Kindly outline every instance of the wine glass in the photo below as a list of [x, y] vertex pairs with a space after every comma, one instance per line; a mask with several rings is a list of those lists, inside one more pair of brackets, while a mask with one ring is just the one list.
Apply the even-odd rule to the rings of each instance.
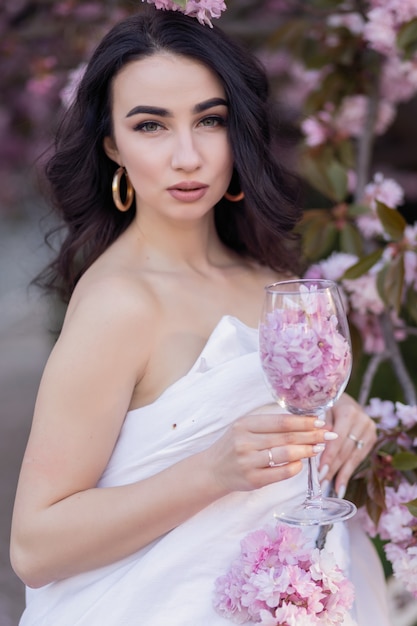
[[[330, 280], [298, 279], [278, 282], [265, 287], [265, 299], [259, 327], [260, 358], [266, 381], [277, 403], [290, 413], [296, 415], [316, 415], [322, 420], [326, 410], [333, 406], [346, 387], [351, 371], [352, 355], [348, 322], [336, 283]], [[299, 526], [330, 524], [350, 518], [357, 512], [354, 503], [339, 498], [323, 497], [319, 483], [316, 458], [308, 458], [308, 486], [305, 501], [290, 511], [277, 512], [275, 516], [286, 523]]]

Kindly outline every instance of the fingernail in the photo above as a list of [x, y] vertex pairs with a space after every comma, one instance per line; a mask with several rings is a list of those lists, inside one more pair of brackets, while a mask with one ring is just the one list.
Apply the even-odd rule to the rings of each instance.
[[327, 474], [329, 470], [329, 465], [326, 464], [320, 469], [319, 474], [319, 479], [320, 481], [324, 479]]
[[322, 443], [320, 443], [313, 446], [313, 451], [316, 455], [317, 454], [324, 451], [325, 449], [325, 445]]
[[317, 428], [322, 428], [326, 423], [325, 421], [320, 419], [316, 419], [314, 423], [314, 426]]
[[328, 441], [337, 439], [338, 438], [338, 434], [334, 432], [330, 431], [327, 431], [324, 435], [324, 439]]
[[337, 493], [337, 497], [341, 499], [343, 498], [346, 492], [346, 489], [345, 485], [341, 485]]
[[324, 480], [321, 484], [321, 489], [323, 493], [327, 493], [328, 485], [329, 487], [329, 482], [328, 480]]

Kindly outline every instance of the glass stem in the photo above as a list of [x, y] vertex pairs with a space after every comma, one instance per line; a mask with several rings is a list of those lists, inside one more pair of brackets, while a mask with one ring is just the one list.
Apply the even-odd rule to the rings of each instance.
[[308, 459], [308, 484], [307, 491], [306, 504], [310, 506], [321, 507], [322, 505], [322, 493], [318, 476], [318, 472], [316, 456]]
[[[318, 474], [317, 457], [309, 457], [308, 460], [308, 481], [306, 501], [305, 504], [308, 506], [313, 506], [321, 509], [322, 503], [322, 492]], [[325, 419], [325, 415], [324, 412], [321, 412], [316, 415], [320, 419]]]

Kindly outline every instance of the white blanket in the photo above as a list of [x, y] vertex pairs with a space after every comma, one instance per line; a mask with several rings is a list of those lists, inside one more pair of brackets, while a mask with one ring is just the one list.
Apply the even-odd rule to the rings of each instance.
[[[306, 473], [302, 473], [291, 479], [250, 493], [236, 492], [214, 503], [178, 527], [122, 561], [35, 590], [27, 589], [27, 607], [19, 626], [226, 626], [232, 623], [215, 613], [212, 605], [214, 580], [225, 572], [239, 551], [239, 542], [247, 533], [273, 521], [274, 510], [302, 499], [306, 488]], [[131, 483], [148, 477], [184, 458], [207, 447], [219, 437], [233, 420], [272, 400], [262, 376], [259, 360], [257, 331], [247, 327], [235, 318], [227, 316], [220, 320], [195, 364], [187, 374], [171, 386], [152, 404], [128, 413], [112, 456], [98, 486], [103, 488]], [[336, 524], [329, 536], [328, 545], [357, 586], [354, 616], [360, 626], [388, 626], [383, 579], [379, 562], [371, 544], [360, 529], [355, 529], [354, 544], [349, 548], [349, 533], [345, 524]]]

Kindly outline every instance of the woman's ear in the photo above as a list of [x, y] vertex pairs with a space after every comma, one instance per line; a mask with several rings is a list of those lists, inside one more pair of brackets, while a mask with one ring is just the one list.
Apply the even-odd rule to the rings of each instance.
[[109, 136], [106, 136], [103, 141], [103, 147], [106, 154], [109, 158], [115, 162], [120, 166], [122, 164], [119, 153], [117, 147], [113, 138]]

